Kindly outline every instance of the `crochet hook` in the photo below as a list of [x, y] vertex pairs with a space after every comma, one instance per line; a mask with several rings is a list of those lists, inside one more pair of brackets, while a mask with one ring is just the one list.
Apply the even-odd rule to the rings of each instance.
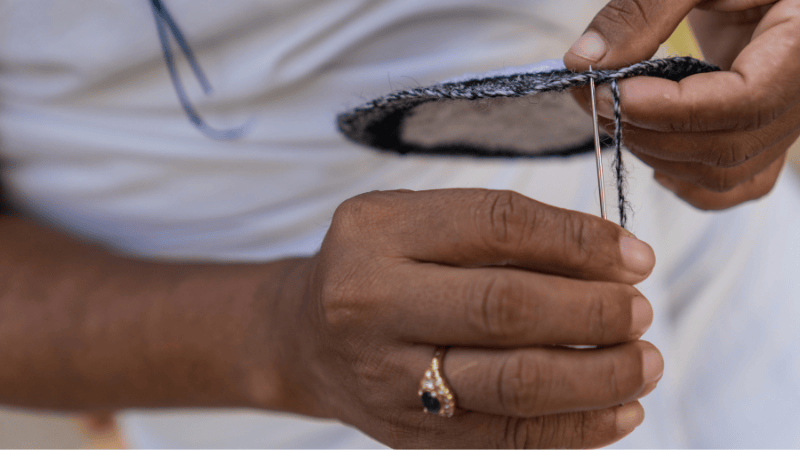
[[[594, 133], [594, 139], [596, 154], [597, 173], [598, 179], [600, 202], [601, 212], [601, 216], [603, 219], [607, 219], [607, 211], [606, 206], [604, 185], [603, 162], [601, 150], [601, 146], [599, 128], [596, 100], [596, 88], [594, 78], [590, 76], [590, 86], [592, 106]], [[590, 71], [592, 71], [592, 67], [590, 66]]]

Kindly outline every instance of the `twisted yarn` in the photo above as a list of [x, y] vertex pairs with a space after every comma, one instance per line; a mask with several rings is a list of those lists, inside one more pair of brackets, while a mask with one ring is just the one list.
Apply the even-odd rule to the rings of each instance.
[[627, 214], [630, 209], [630, 203], [626, 198], [626, 188], [627, 172], [625, 168], [622, 155], [623, 142], [622, 127], [620, 89], [616, 79], [611, 82], [611, 89], [613, 100], [613, 109], [615, 124], [615, 130], [613, 140], [613, 145], [615, 153], [612, 163], [616, 180], [619, 214], [619, 223], [622, 228], [626, 228], [627, 222]]

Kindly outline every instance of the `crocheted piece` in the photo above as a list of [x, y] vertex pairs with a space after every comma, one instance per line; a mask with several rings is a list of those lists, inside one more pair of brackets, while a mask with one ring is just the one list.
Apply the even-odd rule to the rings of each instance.
[[653, 76], [678, 81], [690, 75], [720, 70], [714, 66], [692, 58], [681, 57], [641, 62], [619, 70], [602, 70], [577, 73], [564, 69], [533, 72], [506, 70], [506, 74], [468, 77], [456, 81], [403, 90], [376, 99], [362, 106], [338, 116], [338, 128], [354, 142], [374, 148], [403, 154], [410, 153], [442, 155], [470, 155], [480, 157], [521, 157], [566, 156], [591, 150], [593, 146], [592, 126], [570, 95], [563, 95], [562, 91], [587, 85], [592, 77], [598, 85], [635, 76]]
[[636, 76], [652, 76], [677, 81], [695, 74], [719, 71], [717, 67], [687, 56], [641, 62], [622, 69], [593, 71], [577, 73], [561, 68], [552, 69], [553, 63], [526, 68], [513, 68], [482, 75], [470, 75], [428, 87], [403, 90], [376, 99], [363, 106], [337, 116], [339, 129], [352, 141], [378, 149], [404, 154], [411, 153], [435, 155], [490, 157], [536, 157], [567, 156], [594, 150], [592, 125], [570, 94], [565, 96], [564, 91], [587, 85], [593, 78], [598, 85], [610, 82], [614, 106], [615, 132], [613, 137], [604, 136], [603, 145], [612, 145], [615, 151], [613, 166], [616, 180], [621, 227], [626, 227], [628, 206], [625, 195], [626, 181], [622, 153], [623, 142], [620, 97], [618, 80]]

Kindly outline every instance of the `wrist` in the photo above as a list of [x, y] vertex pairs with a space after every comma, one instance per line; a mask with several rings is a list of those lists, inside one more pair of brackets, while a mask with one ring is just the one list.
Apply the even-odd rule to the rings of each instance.
[[315, 384], [310, 375], [314, 372], [309, 367], [313, 350], [313, 333], [309, 331], [313, 313], [308, 306], [308, 287], [313, 265], [313, 258], [297, 258], [271, 263], [268, 268], [269, 276], [257, 282], [256, 294], [250, 307], [252, 319], [244, 329], [247, 335], [242, 337], [243, 346], [240, 358], [245, 376], [247, 393], [253, 407], [263, 409], [315, 416], [323, 415], [311, 387]]

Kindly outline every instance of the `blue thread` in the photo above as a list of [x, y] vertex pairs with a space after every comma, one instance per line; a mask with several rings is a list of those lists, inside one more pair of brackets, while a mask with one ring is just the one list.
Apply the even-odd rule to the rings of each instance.
[[179, 100], [190, 121], [203, 133], [210, 138], [218, 140], [229, 140], [241, 138], [248, 130], [251, 122], [237, 128], [222, 130], [214, 129], [205, 122], [191, 104], [179, 78], [170, 46], [166, 27], [168, 27], [188, 61], [205, 94], [210, 95], [213, 91], [207, 78], [204, 74], [192, 51], [178, 26], [172, 18], [161, 0], [150, 0], [160, 41], [162, 45], [165, 61], [175, 90]]

